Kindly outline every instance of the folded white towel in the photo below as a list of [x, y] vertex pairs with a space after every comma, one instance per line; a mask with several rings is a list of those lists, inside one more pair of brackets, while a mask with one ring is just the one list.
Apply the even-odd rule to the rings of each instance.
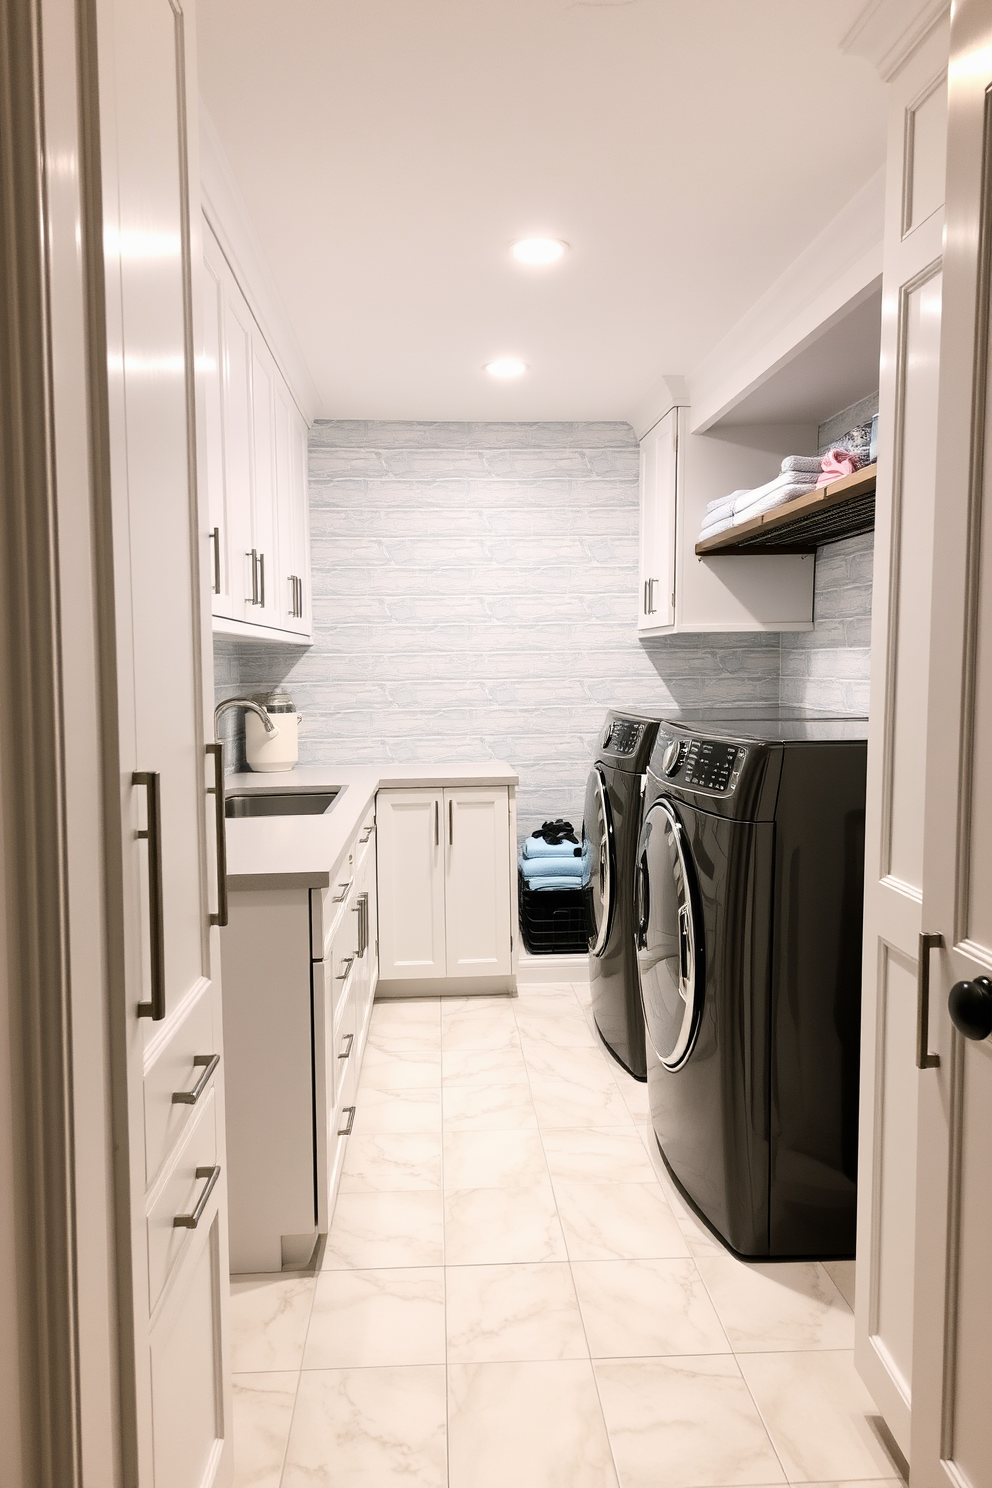
[[814, 484], [804, 483], [780, 486], [766, 492], [734, 514], [734, 524], [743, 523], [798, 496], [806, 494], [816, 489]]
[[741, 488], [723, 497], [718, 498], [708, 503], [705, 509], [707, 514], [714, 514], [726, 510], [732, 510], [735, 500], [745, 494], [745, 489]]
[[735, 520], [733, 516], [729, 516], [715, 522], [702, 528], [697, 538], [697, 541], [702, 541], [717, 535], [731, 528], [735, 525]]
[[773, 480], [754, 490], [742, 493], [735, 502], [734, 509], [735, 516], [739, 516], [742, 512], [750, 511], [768, 496], [783, 490], [788, 490], [792, 495], [815, 488], [817, 476], [813, 473], [783, 472]]
[[821, 473], [821, 458], [817, 456], [803, 456], [795, 455], [786, 457], [782, 462], [781, 468], [782, 472], [797, 471]]

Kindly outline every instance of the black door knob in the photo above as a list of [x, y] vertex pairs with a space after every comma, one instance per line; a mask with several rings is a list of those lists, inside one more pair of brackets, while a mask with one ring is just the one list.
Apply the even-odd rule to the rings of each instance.
[[966, 1037], [972, 1040], [985, 1040], [992, 1032], [992, 981], [986, 977], [978, 977], [971, 981], [961, 981], [952, 986], [948, 1000], [949, 1013], [954, 1026]]

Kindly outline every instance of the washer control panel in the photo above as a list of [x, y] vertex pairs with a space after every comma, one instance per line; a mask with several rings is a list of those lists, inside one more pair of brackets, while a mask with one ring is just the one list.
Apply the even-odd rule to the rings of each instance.
[[680, 777], [680, 783], [695, 789], [721, 794], [730, 794], [737, 786], [747, 751], [742, 747], [720, 741], [695, 738], [684, 740], [673, 740], [667, 747], [663, 760], [663, 771], [668, 778]]
[[603, 747], [609, 748], [618, 754], [629, 755], [635, 751], [644, 731], [644, 724], [629, 720], [613, 720], [606, 728], [603, 739]]

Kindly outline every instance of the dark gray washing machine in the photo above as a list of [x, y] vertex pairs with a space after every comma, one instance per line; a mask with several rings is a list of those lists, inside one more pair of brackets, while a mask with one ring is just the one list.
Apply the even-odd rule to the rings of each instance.
[[802, 716], [782, 710], [777, 718], [718, 720], [712, 714], [662, 723], [647, 776], [636, 868], [637, 960], [647, 1031], [649, 1105], [657, 1142], [670, 1172], [695, 1209], [732, 1250], [747, 1258], [827, 1258], [853, 1255], [855, 1234], [866, 742], [866, 719]]
[[594, 763], [587, 782], [582, 841], [590, 851], [591, 879], [588, 892], [590, 932], [590, 975], [594, 1020], [607, 1049], [628, 1072], [643, 1081], [646, 1077], [645, 1034], [638, 983], [633, 921], [633, 876], [645, 770], [658, 732], [659, 717], [613, 710], [608, 715]]

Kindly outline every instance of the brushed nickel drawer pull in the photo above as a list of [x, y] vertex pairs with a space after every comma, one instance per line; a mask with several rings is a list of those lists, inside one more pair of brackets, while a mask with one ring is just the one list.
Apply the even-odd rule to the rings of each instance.
[[346, 1050], [338, 1055], [338, 1059], [346, 1059], [350, 1057], [355, 1037], [354, 1033], [347, 1033], [346, 1038], [348, 1046]]
[[917, 1067], [920, 1071], [941, 1066], [939, 1055], [929, 1052], [929, 1005], [930, 983], [930, 950], [942, 948], [944, 942], [942, 934], [921, 932], [919, 936], [918, 955], [917, 1057]]
[[220, 1054], [196, 1055], [193, 1059], [194, 1068], [202, 1067], [203, 1072], [192, 1089], [188, 1091], [177, 1091], [172, 1094], [172, 1103], [195, 1105], [204, 1091], [220, 1062]]
[[217, 885], [217, 912], [209, 914], [209, 924], [225, 927], [229, 922], [227, 875], [226, 823], [223, 745], [218, 742], [206, 744], [206, 751], [214, 760], [214, 785], [207, 788], [207, 793], [215, 796], [215, 850]]
[[135, 771], [132, 775], [132, 785], [145, 787], [147, 794], [147, 829], [137, 831], [137, 837], [148, 841], [149, 948], [150, 952], [151, 1001], [138, 1003], [137, 1016], [162, 1021], [166, 1015], [165, 951], [160, 779], [159, 772]]
[[195, 1171], [195, 1178], [208, 1180], [192, 1213], [178, 1215], [174, 1218], [173, 1227], [195, 1229], [203, 1215], [210, 1197], [219, 1179], [221, 1172], [220, 1164], [212, 1166], [198, 1166]]
[[352, 1132], [354, 1124], [356, 1112], [356, 1107], [353, 1105], [343, 1108], [342, 1114], [348, 1113], [348, 1120], [345, 1127], [339, 1129], [337, 1134], [340, 1136], [349, 1136]]
[[347, 979], [351, 966], [356, 957], [350, 956], [342, 959], [342, 965], [344, 969], [335, 979], [339, 981], [343, 981]]

